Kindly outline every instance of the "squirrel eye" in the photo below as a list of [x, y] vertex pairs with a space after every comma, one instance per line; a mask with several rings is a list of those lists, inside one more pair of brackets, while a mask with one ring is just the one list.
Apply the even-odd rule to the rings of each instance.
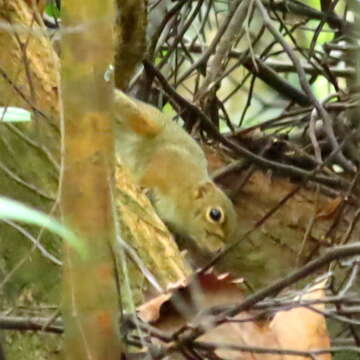
[[213, 207], [211, 208], [209, 208], [206, 214], [208, 220], [213, 223], [219, 223], [221, 224], [224, 220], [224, 214], [222, 209], [221, 208]]

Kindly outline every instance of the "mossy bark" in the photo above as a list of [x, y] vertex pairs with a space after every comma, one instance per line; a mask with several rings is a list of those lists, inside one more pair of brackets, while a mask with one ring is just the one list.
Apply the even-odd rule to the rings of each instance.
[[[60, 164], [59, 154], [58, 99], [58, 57], [52, 48], [49, 40], [44, 34], [26, 3], [16, 0], [5, 0], [0, 2], [0, 21], [4, 25], [0, 31], [0, 47], [2, 51], [0, 58], [0, 106], [18, 106], [32, 111], [32, 122], [20, 124], [0, 123], [0, 194], [18, 200], [48, 213], [56, 213], [55, 201], [57, 197], [57, 188]], [[32, 245], [28, 237], [10, 225], [0, 222], [0, 252], [6, 261], [3, 266], [5, 275], [24, 259], [21, 266], [5, 284], [6, 294], [15, 298], [22, 289], [29, 288], [42, 299], [54, 299], [56, 292], [52, 291], [57, 282], [58, 266], [43, 258], [37, 250], [28, 253]], [[41, 231], [40, 241], [52, 252], [59, 256], [59, 242], [45, 231]], [[23, 230], [29, 231], [36, 239], [41, 230], [24, 226]]]

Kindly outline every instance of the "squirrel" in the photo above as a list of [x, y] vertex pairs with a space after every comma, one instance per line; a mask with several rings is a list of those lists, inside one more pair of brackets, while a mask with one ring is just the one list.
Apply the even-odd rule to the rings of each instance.
[[131, 98], [121, 91], [115, 90], [116, 151], [120, 154], [122, 163], [129, 169], [137, 184], [151, 190], [151, 199], [158, 214], [168, 227], [183, 239], [191, 241], [186, 246], [194, 249], [197, 254], [208, 256], [217, 252], [224, 247], [227, 242], [233, 239], [236, 227], [236, 214], [233, 204], [225, 194], [211, 179], [207, 170], [207, 161], [203, 151], [196, 141], [180, 126], [155, 107], [135, 99]]

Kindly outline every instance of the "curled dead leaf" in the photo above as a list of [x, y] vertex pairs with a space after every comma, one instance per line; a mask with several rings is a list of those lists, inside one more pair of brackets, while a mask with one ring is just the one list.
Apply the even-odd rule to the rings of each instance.
[[[242, 290], [235, 284], [230, 274], [215, 275], [214, 272], [208, 272], [195, 279], [187, 286], [181, 285], [171, 293], [161, 295], [141, 306], [138, 310], [142, 320], [152, 322], [155, 327], [170, 334], [178, 330], [184, 325], [201, 326], [207, 329], [205, 334], [199, 338], [199, 341], [215, 344], [219, 344], [219, 348], [215, 350], [217, 356], [231, 360], [293, 360], [293, 355], [270, 353], [255, 353], [237, 350], [229, 347], [238, 346], [262, 348], [277, 350], [288, 350], [309, 351], [329, 348], [330, 344], [324, 316], [305, 307], [295, 307], [291, 310], [278, 312], [272, 320], [256, 320], [256, 312], [244, 312], [236, 316], [233, 320], [214, 327], [211, 315], [204, 316], [207, 310], [215, 306], [219, 308], [241, 302], [244, 298]], [[302, 296], [303, 300], [317, 300], [324, 297], [325, 282], [323, 282], [310, 289]], [[323, 360], [331, 360], [331, 354], [321, 354], [317, 358]], [[324, 304], [317, 304], [313, 307], [318, 311], [324, 310]], [[298, 355], [296, 359], [304, 359]], [[301, 299], [293, 299], [297, 302]]]

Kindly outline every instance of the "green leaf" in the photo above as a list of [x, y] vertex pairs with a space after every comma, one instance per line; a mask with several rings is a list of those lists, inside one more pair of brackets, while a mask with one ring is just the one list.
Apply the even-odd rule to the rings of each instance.
[[45, 8], [45, 13], [49, 16], [55, 18], [60, 18], [60, 9], [56, 6], [55, 1], [49, 1]]
[[31, 208], [17, 201], [0, 196], [0, 220], [11, 220], [24, 222], [30, 224], [37, 225], [45, 228], [60, 236], [78, 251], [81, 255], [86, 256], [86, 251], [85, 246], [75, 234], [67, 228], [52, 218], [45, 214], [41, 212]]
[[24, 109], [16, 107], [0, 107], [0, 122], [27, 122], [31, 121], [31, 112], [28, 111]]
[[162, 111], [171, 117], [173, 117], [177, 115], [177, 113], [170, 103], [167, 103], [162, 109]]

